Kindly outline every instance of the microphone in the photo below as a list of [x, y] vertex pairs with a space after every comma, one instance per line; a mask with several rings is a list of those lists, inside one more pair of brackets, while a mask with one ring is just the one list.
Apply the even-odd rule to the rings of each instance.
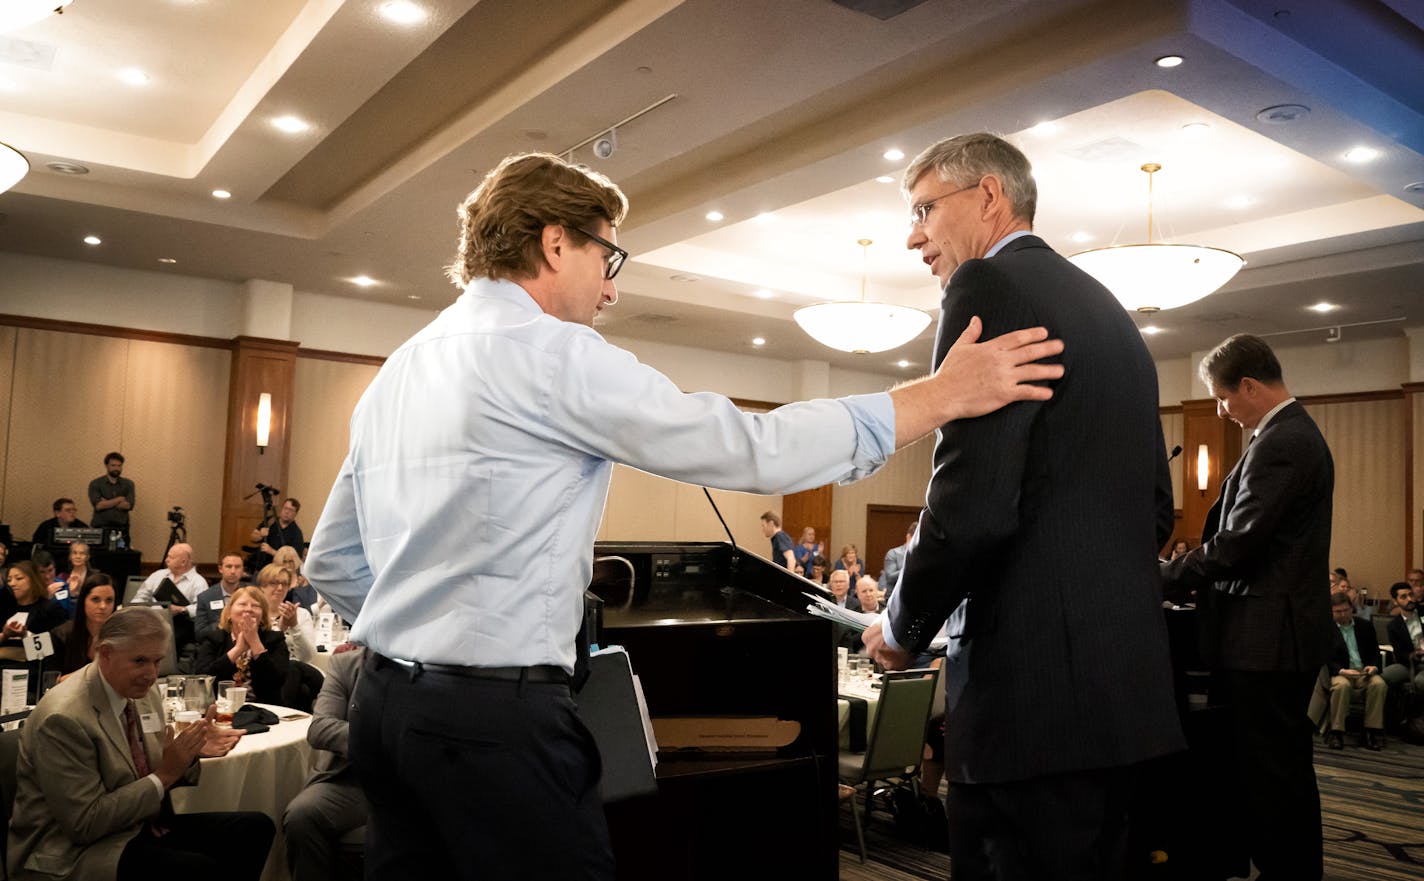
[[729, 574], [733, 582], [737, 580], [740, 558], [738, 546], [718, 507], [706, 486], [702, 487], [704, 494], [721, 524], [727, 534], [732, 550], [730, 560]]
[[1167, 461], [1170, 462], [1182, 453], [1183, 449], [1181, 445], [1176, 445], [1172, 450]]

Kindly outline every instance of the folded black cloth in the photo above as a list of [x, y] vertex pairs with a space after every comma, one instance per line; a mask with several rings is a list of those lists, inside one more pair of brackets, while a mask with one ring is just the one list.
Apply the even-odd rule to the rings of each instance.
[[279, 718], [273, 713], [263, 708], [250, 704], [245, 704], [234, 713], [232, 727], [243, 729], [249, 734], [263, 733], [269, 730], [271, 726], [279, 724]]
[[850, 752], [862, 753], [866, 750], [868, 707], [865, 698], [842, 694], [839, 698], [849, 703], [849, 716], [847, 721], [849, 736], [848, 748]]

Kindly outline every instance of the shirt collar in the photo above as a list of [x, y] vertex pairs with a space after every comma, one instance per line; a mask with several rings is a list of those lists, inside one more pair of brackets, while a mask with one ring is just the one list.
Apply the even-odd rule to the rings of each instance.
[[991, 258], [1001, 251], [1006, 245], [1015, 240], [1023, 237], [1033, 235], [1032, 230], [1018, 230], [1003, 237], [988, 250], [985, 255], [985, 259]]
[[464, 291], [469, 298], [490, 297], [502, 300], [537, 314], [544, 314], [542, 309], [525, 288], [514, 282], [506, 279], [475, 278], [466, 284]]
[[110, 710], [122, 723], [124, 712], [129, 702], [128, 699], [119, 694], [108, 682], [96, 665], [93, 672], [99, 678], [109, 702]]
[[1297, 400], [1293, 397], [1288, 397], [1270, 410], [1264, 415], [1253, 432], [1253, 437], [1258, 436], [1267, 426], [1270, 421], [1284, 408]]

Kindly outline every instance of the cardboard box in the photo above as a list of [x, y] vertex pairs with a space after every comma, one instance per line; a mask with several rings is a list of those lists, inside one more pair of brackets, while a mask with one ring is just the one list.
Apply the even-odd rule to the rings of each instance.
[[772, 752], [795, 741], [800, 732], [800, 722], [762, 716], [715, 716], [711, 717], [675, 717], [653, 718], [652, 722], [659, 750], [696, 750], [708, 752]]

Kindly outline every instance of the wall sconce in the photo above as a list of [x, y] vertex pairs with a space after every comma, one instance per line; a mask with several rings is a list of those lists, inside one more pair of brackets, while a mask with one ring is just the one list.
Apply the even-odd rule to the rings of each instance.
[[256, 429], [256, 443], [260, 454], [264, 454], [269, 442], [272, 410], [272, 398], [271, 393], [260, 393], [257, 412]]
[[1200, 444], [1198, 448], [1197, 457], [1197, 483], [1200, 493], [1204, 497], [1208, 485], [1209, 467], [1209, 454], [1208, 445], [1204, 444]]

